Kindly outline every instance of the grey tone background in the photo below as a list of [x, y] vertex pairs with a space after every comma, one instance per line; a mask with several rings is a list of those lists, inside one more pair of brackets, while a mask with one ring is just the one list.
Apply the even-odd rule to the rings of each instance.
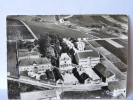
[[18, 0], [0, 0], [0, 45], [0, 69], [0, 100], [7, 100], [7, 73], [6, 50], [6, 16], [9, 15], [45, 15], [64, 14], [125, 14], [129, 15], [129, 22], [130, 20], [129, 30], [130, 34], [129, 35], [129, 60], [128, 58], [129, 64], [128, 70], [127, 93], [127, 100], [133, 100], [133, 72], [133, 58], [132, 60], [133, 54], [132, 52], [133, 48], [133, 44], [132, 46], [133, 41], [132, 36], [133, 38], [133, 12], [133, 0]]

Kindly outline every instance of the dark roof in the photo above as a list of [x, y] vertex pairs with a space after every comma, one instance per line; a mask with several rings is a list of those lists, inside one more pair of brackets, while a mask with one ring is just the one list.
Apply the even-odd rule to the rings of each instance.
[[126, 80], [120, 80], [122, 81], [117, 81], [111, 82], [107, 85], [111, 85], [111, 87], [115, 89], [119, 89], [126, 88], [126, 82], [127, 84]]
[[77, 53], [80, 59], [84, 58], [93, 57], [99, 57], [99, 56], [98, 52], [94, 51], [82, 51], [84, 52], [79, 52]]
[[53, 73], [53, 72], [48, 69], [47, 71], [46, 69], [46, 74], [48, 79], [55, 79]]
[[60, 72], [57, 68], [54, 68], [53, 71], [56, 81], [60, 79], [63, 80], [63, 78]]
[[108, 78], [114, 75], [112, 72], [103, 65], [101, 64], [99, 64], [97, 65], [93, 68], [100, 72], [103, 76]]
[[21, 60], [19, 65], [21, 66], [32, 65], [35, 63], [36, 64], [46, 64], [50, 63], [47, 58], [38, 58], [34, 59], [36, 58], [33, 58], [29, 59], [25, 59]]

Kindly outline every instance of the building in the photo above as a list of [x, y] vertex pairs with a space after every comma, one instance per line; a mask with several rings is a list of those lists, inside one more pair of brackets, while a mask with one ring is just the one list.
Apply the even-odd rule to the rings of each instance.
[[78, 51], [84, 51], [85, 47], [85, 43], [83, 42], [77, 42], [75, 43], [75, 47], [76, 47]]
[[71, 43], [71, 41], [70, 41], [65, 38], [63, 38], [63, 40], [70, 50], [71, 49], [75, 46], [73, 45], [75, 44]]
[[98, 74], [94, 72], [92, 68], [86, 68], [85, 71], [90, 77], [92, 80], [97, 81], [102, 79], [97, 75]]
[[126, 96], [126, 80], [120, 80], [122, 81], [117, 81], [108, 83], [108, 88], [114, 97], [121, 95], [122, 94], [125, 98]]
[[25, 71], [39, 73], [44, 73], [47, 69], [51, 69], [52, 65], [51, 64], [48, 60], [47, 58], [40, 58], [36, 59], [30, 58], [32, 59], [24, 59], [19, 62], [19, 74], [21, 71]]
[[80, 82], [78, 80], [73, 74], [67, 73], [64, 74], [62, 74], [63, 80], [62, 79], [58, 79], [56, 82], [56, 85], [63, 85], [64, 86], [75, 85]]
[[109, 83], [107, 82], [117, 81], [117, 80], [114, 73], [108, 69], [103, 65], [101, 64], [97, 64], [99, 65], [96, 65], [93, 69], [97, 75], [101, 78], [102, 78], [103, 83], [104, 82], [106, 82]]
[[18, 61], [20, 61], [24, 59], [33, 59], [34, 58], [35, 59], [40, 58], [41, 55], [36, 51], [30, 52], [26, 50], [19, 50], [18, 53]]
[[26, 92], [22, 93], [24, 92], [20, 93], [21, 100], [43, 100], [46, 99], [44, 100], [49, 99], [59, 99], [61, 98], [57, 98], [56, 91], [54, 90], [47, 90], [43, 91], [38, 91]]
[[39, 46], [37, 45], [35, 45], [34, 42], [24, 41], [18, 41], [17, 44], [17, 57], [18, 61], [21, 61], [23, 59], [29, 59], [33, 58], [36, 59], [41, 57], [41, 54], [39, 52], [37, 47]]
[[100, 56], [98, 52], [94, 51], [85, 50], [85, 51], [76, 52], [75, 55], [75, 59], [78, 65], [80, 65], [84, 67], [85, 68], [92, 68], [100, 62]]
[[73, 67], [70, 65], [72, 64], [71, 59], [68, 55], [67, 53], [62, 53], [60, 58], [59, 61], [59, 68], [62, 70], [68, 69]]

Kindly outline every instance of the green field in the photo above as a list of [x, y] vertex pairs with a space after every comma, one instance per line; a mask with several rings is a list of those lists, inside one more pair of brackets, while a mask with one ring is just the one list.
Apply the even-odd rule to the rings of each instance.
[[81, 38], [92, 38], [92, 36], [88, 34], [83, 33], [69, 28], [57, 25], [58, 24], [48, 23], [38, 23], [29, 21], [27, 22], [26, 20], [25, 22], [34, 33], [39, 39], [40, 35], [42, 35], [47, 32], [50, 34], [54, 34], [52, 33], [58, 34], [59, 37], [62, 38], [76, 37], [76, 38], [80, 37]]

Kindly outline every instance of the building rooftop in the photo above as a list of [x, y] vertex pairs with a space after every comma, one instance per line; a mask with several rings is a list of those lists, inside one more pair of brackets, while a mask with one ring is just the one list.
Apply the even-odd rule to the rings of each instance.
[[54, 90], [47, 90], [43, 91], [36, 91], [28, 92], [20, 93], [21, 99], [22, 100], [39, 100], [43, 99], [52, 98], [56, 97], [56, 91]]
[[33, 55], [39, 55], [37, 51], [30, 52], [28, 51], [19, 51], [18, 53], [18, 57], [30, 56], [28, 55], [33, 56], [31, 55], [35, 56]]
[[21, 60], [19, 65], [22, 66], [24, 66], [36, 64], [46, 64], [50, 63], [47, 58], [38, 58], [34, 59], [36, 58], [32, 58], [30, 59], [25, 59]]
[[63, 60], [70, 58], [67, 53], [62, 53], [60, 59], [65, 59]]
[[94, 80], [97, 80], [101, 78], [90, 68], [86, 68], [85, 70], [88, 75]]
[[65, 83], [78, 82], [78, 80], [73, 74], [66, 73], [63, 75], [62, 76], [64, 80], [64, 84]]
[[87, 51], [77, 52], [77, 53], [80, 59], [82, 59], [90, 57], [99, 57], [99, 56], [98, 52], [94, 51], [90, 51], [86, 50]]
[[108, 83], [108, 87], [109, 85], [114, 89], [119, 89], [126, 88], [126, 80], [122, 80], [120, 81], [116, 81]]
[[102, 74], [103, 76], [108, 78], [114, 75], [112, 72], [103, 65], [101, 64], [99, 64], [94, 67], [94, 68]]

